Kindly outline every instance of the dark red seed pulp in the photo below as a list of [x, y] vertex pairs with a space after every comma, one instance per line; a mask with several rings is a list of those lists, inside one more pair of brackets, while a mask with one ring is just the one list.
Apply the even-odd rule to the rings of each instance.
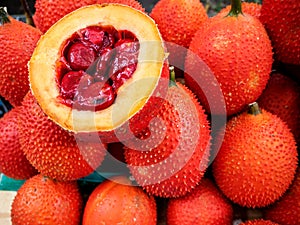
[[74, 34], [67, 40], [61, 53], [61, 57], [57, 64], [57, 78], [60, 90], [60, 98], [64, 104], [79, 110], [100, 110], [105, 109], [112, 105], [117, 95], [117, 91], [132, 75], [136, 69], [139, 50], [139, 44], [138, 40], [133, 33], [125, 30], [117, 31], [113, 26], [90, 26], [80, 30]]

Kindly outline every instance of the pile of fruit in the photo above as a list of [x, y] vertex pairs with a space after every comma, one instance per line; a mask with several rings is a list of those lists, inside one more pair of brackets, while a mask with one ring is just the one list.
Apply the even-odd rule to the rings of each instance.
[[[32, 24], [28, 24], [15, 20], [0, 7], [0, 42], [3, 50], [0, 56], [0, 95], [14, 107], [0, 119], [0, 172], [11, 178], [26, 181], [18, 191], [11, 208], [11, 220], [13, 225], [57, 224], [76, 225], [112, 224], [182, 225], [193, 224], [300, 225], [300, 172], [298, 168], [300, 133], [300, 2], [293, 0], [264, 0], [262, 4], [235, 1], [210, 18], [200, 0], [159, 0], [148, 14], [137, 0], [86, 0], [82, 1], [36, 0]], [[98, 173], [106, 179], [97, 182], [87, 182], [85, 178]], [[104, 174], [118, 171], [113, 175]]]

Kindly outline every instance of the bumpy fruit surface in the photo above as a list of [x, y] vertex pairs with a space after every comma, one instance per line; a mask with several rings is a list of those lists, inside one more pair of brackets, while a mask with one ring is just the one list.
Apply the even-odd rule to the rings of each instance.
[[300, 218], [300, 201], [299, 203], [300, 195], [300, 171], [299, 167], [295, 177], [295, 178], [291, 186], [290, 187], [280, 200], [275, 203], [265, 210], [265, 214], [264, 217], [280, 224], [291, 225], [295, 225], [299, 224]]
[[239, 224], [242, 225], [280, 225], [276, 223], [269, 220], [257, 219], [258, 220], [253, 220], [247, 221], [243, 223]]
[[30, 164], [25, 155], [22, 149], [19, 141], [18, 122], [18, 116], [23, 113], [22, 106], [18, 106], [5, 114], [4, 117], [0, 119], [0, 134], [1, 132], [0, 141], [0, 171], [9, 177], [16, 179], [27, 179], [31, 177], [36, 174], [37, 174], [37, 170]]
[[300, 85], [296, 81], [285, 75], [278, 73], [273, 73], [265, 89], [262, 94], [257, 101], [259, 103], [260, 107], [280, 117], [284, 121], [286, 122], [291, 131], [294, 135], [297, 143], [300, 143], [300, 106], [299, 101], [300, 103]]
[[167, 221], [168, 225], [191, 225], [195, 224], [202, 225], [232, 225], [233, 221], [233, 209], [231, 205], [221, 192], [217, 188], [213, 182], [206, 178], [204, 178], [196, 188], [186, 195], [182, 197], [178, 198], [174, 198], [169, 200], [167, 210]]
[[125, 159], [131, 172], [137, 183], [143, 187], [145, 191], [155, 196], [166, 197], [177, 197], [185, 195], [193, 189], [201, 180], [208, 165], [208, 158], [210, 147], [210, 134], [208, 121], [203, 109], [191, 91], [177, 82], [177, 86], [171, 86], [168, 91], [167, 96], [155, 120], [151, 122], [148, 129], [144, 130], [135, 140], [131, 140], [125, 143]]
[[96, 0], [97, 5], [98, 4], [109, 3], [114, 3], [127, 5], [143, 12], [145, 12], [145, 10], [139, 1], [135, 0]]
[[76, 182], [75, 181], [67, 182], [61, 182], [55, 181], [41, 175], [36, 175], [25, 182], [19, 190], [13, 201], [11, 211], [11, 220], [13, 225], [22, 225], [26, 224], [35, 225], [53, 225], [57, 224], [74, 225], [79, 225], [81, 220], [81, 214], [83, 206], [83, 201]]
[[105, 154], [105, 149], [101, 142], [96, 141], [87, 134], [78, 134], [77, 136], [64, 130], [49, 119], [43, 112], [32, 95], [29, 91], [29, 94], [25, 96], [23, 103], [23, 111], [20, 117], [19, 127], [20, 143], [25, 154], [30, 163], [41, 173], [46, 176], [59, 180], [73, 180], [81, 178], [90, 174], [101, 164]]
[[231, 119], [226, 126], [225, 136], [220, 149], [213, 163], [213, 173], [217, 184], [224, 194], [234, 202], [242, 206], [251, 207], [263, 207], [271, 204], [278, 200], [288, 188], [294, 178], [298, 160], [297, 150], [295, 140], [287, 125], [278, 117], [264, 110], [260, 112], [257, 107], [257, 104], [253, 104], [250, 108], [252, 112], [245, 112]]
[[[134, 130], [142, 130], [152, 114], [161, 104], [165, 89], [168, 83], [168, 66], [165, 60], [166, 56], [163, 41], [154, 21], [144, 13], [129, 6], [118, 4], [97, 4], [80, 8], [65, 16], [49, 29], [41, 39], [29, 63], [31, 89], [42, 109], [50, 118], [65, 129], [76, 132], [99, 132], [100, 136], [105, 136], [107, 142], [118, 141], [118, 137], [112, 140], [114, 136], [130, 135], [129, 125]], [[132, 23], [128, 21], [139, 21], [139, 23]]]
[[6, 49], [0, 54], [0, 95], [10, 102], [14, 106], [21, 105], [22, 100], [28, 91], [29, 89], [28, 72], [28, 68], [27, 64], [42, 33], [37, 29], [29, 25], [22, 22], [18, 21], [11, 17], [7, 15], [3, 8], [0, 8], [0, 44], [2, 49]]
[[[206, 110], [211, 110], [201, 87], [194, 80], [194, 76], [202, 80], [207, 81], [207, 85], [216, 85], [210, 78], [211, 74], [208, 74], [200, 68], [197, 62], [197, 57], [204, 61], [209, 67], [216, 78], [225, 99], [227, 115], [232, 115], [242, 111], [247, 105], [254, 101], [259, 97], [266, 85], [271, 71], [273, 59], [272, 58], [272, 48], [271, 43], [265, 29], [259, 20], [245, 13], [241, 14], [237, 9], [227, 16], [227, 12], [220, 13], [203, 24], [194, 36], [189, 48], [189, 51], [185, 60], [185, 76], [186, 84], [200, 99], [203, 103]], [[219, 97], [212, 93], [212, 96], [216, 99], [209, 104], [217, 104]]]
[[288, 0], [283, 1], [275, 0], [264, 0], [262, 6], [260, 19], [265, 26], [271, 39], [275, 54], [275, 57], [280, 61], [290, 64], [300, 65], [300, 29], [299, 25], [300, 15], [300, 1]]
[[83, 221], [82, 225], [107, 224], [119, 224], [130, 225], [135, 224], [156, 225], [157, 216], [155, 199], [151, 196], [147, 195], [140, 187], [132, 186], [130, 181], [124, 177], [115, 177], [98, 185], [89, 197], [84, 210]]

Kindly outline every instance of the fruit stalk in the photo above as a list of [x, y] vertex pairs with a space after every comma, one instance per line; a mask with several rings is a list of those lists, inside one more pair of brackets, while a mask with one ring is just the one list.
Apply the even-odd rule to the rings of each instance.
[[26, 17], [26, 23], [32, 26], [35, 26], [34, 23], [32, 16], [32, 14], [29, 7], [27, 0], [20, 0], [23, 8], [24, 9], [24, 13]]
[[240, 14], [242, 14], [241, 0], [231, 0], [231, 9], [228, 15], [229, 16], [236, 16], [236, 17]]
[[255, 102], [250, 104], [249, 103], [249, 107], [248, 114], [254, 115], [255, 116], [261, 114], [261, 111], [257, 102]]
[[9, 23], [10, 21], [8, 17], [8, 14], [5, 8], [6, 7], [0, 7], [0, 26], [4, 25], [5, 23]]
[[176, 82], [175, 78], [176, 78], [174, 66], [170, 66], [169, 68], [170, 74], [169, 87], [176, 86]]

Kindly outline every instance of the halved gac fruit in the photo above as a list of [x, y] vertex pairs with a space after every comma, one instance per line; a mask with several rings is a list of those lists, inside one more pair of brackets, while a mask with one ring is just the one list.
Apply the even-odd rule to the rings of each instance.
[[[119, 4], [97, 4], [83, 7], [65, 16], [55, 24], [43, 35], [36, 48], [29, 63], [30, 81], [32, 91], [44, 112], [55, 122], [65, 129], [75, 132], [98, 132], [111, 141], [115, 141], [114, 132], [119, 129], [119, 134], [126, 134], [128, 126], [138, 131], [143, 129], [149, 119], [162, 100], [163, 92], [167, 90], [169, 73], [163, 41], [155, 22], [144, 13], [131, 7]], [[133, 24], [132, 21], [139, 21]]]

